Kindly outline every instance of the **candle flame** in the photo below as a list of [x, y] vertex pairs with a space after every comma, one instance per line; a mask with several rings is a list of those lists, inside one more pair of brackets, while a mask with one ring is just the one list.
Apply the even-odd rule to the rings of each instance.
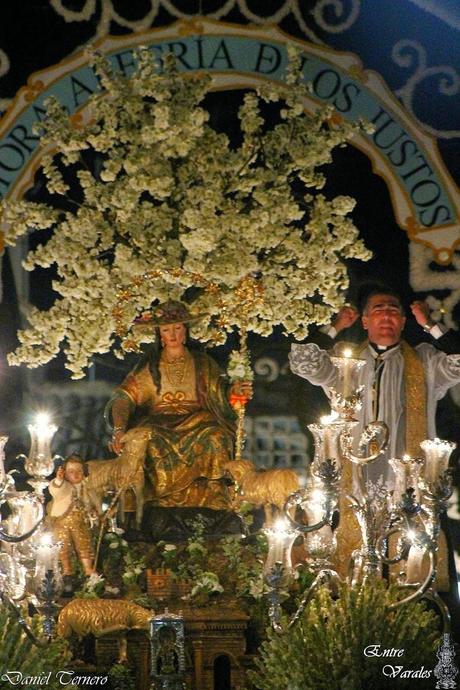
[[39, 431], [46, 431], [48, 428], [50, 424], [50, 415], [46, 412], [41, 412], [36, 415], [35, 422], [36, 426]]
[[338, 413], [334, 411], [332, 411], [329, 415], [325, 415], [320, 418], [320, 421], [321, 425], [325, 426], [332, 423], [336, 422], [339, 417]]
[[273, 525], [273, 532], [281, 536], [281, 535], [287, 531], [288, 527], [288, 523], [286, 519], [282, 517], [276, 519]]
[[351, 349], [349, 348], [345, 348], [343, 351], [343, 356], [346, 358], [351, 358], [353, 353]]
[[312, 503], [314, 503], [318, 505], [322, 505], [324, 500], [324, 494], [322, 490], [317, 488], [312, 491], [311, 495]]
[[51, 534], [48, 532], [42, 535], [39, 542], [41, 547], [45, 547], [51, 548], [54, 544], [53, 538]]

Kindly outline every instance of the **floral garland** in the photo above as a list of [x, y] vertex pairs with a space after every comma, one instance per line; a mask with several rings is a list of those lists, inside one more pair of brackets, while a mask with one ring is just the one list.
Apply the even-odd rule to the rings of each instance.
[[[71, 118], [56, 100], [48, 99], [46, 119], [39, 124], [40, 144], [51, 147], [59, 155], [45, 154], [42, 164], [50, 203], [3, 202], [3, 219], [8, 225], [6, 241], [11, 244], [31, 230], [52, 229], [51, 239], [28, 255], [24, 268], [57, 266], [58, 279], [52, 285], [58, 296], [50, 310], [31, 309], [28, 329], [19, 332], [20, 347], [8, 357], [11, 364], [42, 365], [57, 356], [62, 346], [73, 378], [82, 377], [92, 355], [113, 350], [121, 356], [140, 342], [133, 325], [155, 300], [184, 299], [208, 317], [193, 325], [193, 336], [204, 342], [224, 342], [232, 329], [268, 336], [278, 324], [298, 340], [306, 337], [310, 323], [325, 324], [342, 304], [348, 280], [344, 258], [371, 258], [349, 216], [355, 200], [342, 196], [329, 200], [319, 192], [326, 180], [319, 167], [331, 162], [331, 151], [363, 128], [362, 123], [346, 123], [329, 107], [319, 109], [313, 117], [306, 116], [303, 106], [308, 90], [300, 70], [300, 58], [293, 48], [286, 76], [287, 87], [268, 84], [246, 94], [238, 115], [242, 141], [237, 147], [208, 124], [209, 115], [200, 104], [213, 82], [206, 74], [181, 75], [171, 55], [160, 64], [146, 47], [136, 51], [137, 68], [129, 78], [113, 72], [102, 55], [91, 58], [103, 91], [91, 97], [91, 119]], [[261, 103], [280, 103], [280, 122], [270, 127], [262, 115]]]

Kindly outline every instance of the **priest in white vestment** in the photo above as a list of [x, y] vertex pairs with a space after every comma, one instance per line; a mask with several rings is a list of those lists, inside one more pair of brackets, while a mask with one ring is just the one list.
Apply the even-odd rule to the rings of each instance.
[[[359, 431], [369, 422], [377, 420], [385, 422], [390, 430], [390, 440], [388, 450], [380, 459], [366, 467], [365, 477], [374, 482], [381, 476], [389, 488], [393, 487], [394, 477], [388, 459], [394, 457], [402, 457], [406, 452], [414, 458], [422, 455], [419, 445], [423, 439], [436, 437], [435, 416], [437, 403], [445, 394], [450, 387], [460, 382], [460, 355], [446, 354], [427, 342], [412, 348], [401, 337], [406, 320], [399, 296], [391, 290], [371, 290], [363, 307], [362, 324], [368, 335], [368, 341], [353, 347], [353, 356], [363, 358], [366, 363], [360, 370], [352, 384], [353, 388], [363, 384], [363, 406], [359, 416]], [[311, 383], [322, 387], [329, 397], [331, 388], [338, 385], [338, 371], [331, 361], [331, 354], [340, 354], [344, 348], [344, 343], [336, 344], [331, 352], [321, 349], [314, 343], [304, 344], [293, 344], [290, 355], [291, 370]], [[428, 306], [422, 302], [413, 302], [411, 309], [419, 325], [435, 339], [441, 338], [444, 334], [440, 327], [430, 321]], [[334, 338], [340, 330], [351, 325], [358, 317], [358, 313], [353, 307], [345, 307], [339, 314], [329, 335]]]

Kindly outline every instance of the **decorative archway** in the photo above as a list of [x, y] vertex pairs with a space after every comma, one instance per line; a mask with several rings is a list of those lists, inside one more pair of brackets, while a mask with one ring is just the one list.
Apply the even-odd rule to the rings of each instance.
[[[374, 133], [358, 135], [351, 143], [369, 155], [375, 172], [384, 178], [389, 188], [397, 222], [415, 242], [430, 247], [438, 264], [450, 264], [456, 246], [460, 243], [460, 203], [457, 189], [442, 161], [434, 139], [421, 132], [416, 122], [400, 105], [377, 73], [363, 69], [360, 60], [352, 53], [343, 53], [288, 37], [276, 27], [262, 28], [228, 24], [201, 19], [188, 22], [181, 21], [167, 27], [121, 37], [105, 37], [96, 44], [97, 48], [108, 55], [114, 67], [127, 75], [133, 68], [133, 49], [140, 45], [147, 45], [154, 54], [174, 53], [183, 72], [204, 70], [212, 74], [215, 89], [249, 88], [267, 80], [283, 81], [289, 41], [295, 43], [302, 50], [302, 66], [306, 81], [312, 84], [311, 96], [305, 100], [305, 109], [312, 113], [321, 103], [333, 104], [339, 116], [351, 120], [364, 119], [374, 124]], [[45, 99], [53, 94], [65, 105], [76, 124], [88, 116], [87, 101], [100, 87], [83, 50], [58, 64], [31, 76], [28, 85], [20, 90], [0, 124], [0, 199], [19, 199], [32, 183], [43, 153], [32, 126], [45, 116]]]

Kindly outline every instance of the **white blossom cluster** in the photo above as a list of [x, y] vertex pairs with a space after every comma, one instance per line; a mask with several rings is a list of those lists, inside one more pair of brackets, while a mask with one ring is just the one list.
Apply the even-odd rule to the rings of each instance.
[[254, 378], [254, 373], [252, 369], [249, 355], [247, 350], [232, 350], [230, 353], [226, 371], [229, 381], [232, 383], [240, 381], [252, 381]]
[[206, 594], [221, 593], [225, 590], [220, 583], [217, 575], [213, 572], [202, 572], [200, 576], [195, 581], [192, 589], [190, 593], [190, 599], [202, 593]]
[[[195, 288], [193, 307], [208, 315], [193, 328], [193, 335], [203, 341], [223, 341], [234, 327], [268, 336], [278, 324], [297, 339], [306, 337], [310, 323], [325, 324], [343, 302], [343, 294], [349, 283], [344, 258], [370, 258], [349, 216], [355, 201], [347, 196], [328, 200], [319, 192], [325, 181], [321, 166], [330, 162], [333, 148], [344, 143], [364, 125], [338, 122], [331, 107], [321, 108], [312, 118], [303, 112], [307, 88], [302, 82], [295, 55], [288, 69], [287, 86], [266, 85], [257, 92], [246, 93], [239, 115], [242, 142], [237, 146], [210, 126], [208, 113], [200, 104], [212, 85], [209, 76], [179, 74], [172, 57], [165, 59], [161, 68], [148, 50], [141, 48], [136, 55], [138, 67], [129, 78], [112, 72], [102, 56], [93, 56], [94, 68], [104, 90], [90, 98], [91, 117], [83, 122], [69, 116], [56, 100], [48, 100], [48, 118], [40, 124], [41, 144], [58, 150], [60, 161], [48, 155], [43, 160], [43, 169], [54, 204], [23, 202], [3, 204], [9, 244], [32, 229], [53, 229], [51, 239], [27, 256], [25, 268], [57, 266], [58, 279], [52, 284], [58, 298], [48, 311], [31, 310], [28, 329], [19, 332], [20, 346], [9, 358], [10, 363], [36, 366], [52, 360], [62, 346], [73, 378], [81, 377], [92, 355], [120, 347], [114, 328], [121, 311], [128, 331], [121, 346], [134, 337], [130, 325], [157, 300], [187, 298]], [[260, 282], [263, 296], [240, 310], [238, 285], [249, 275]], [[261, 112], [262, 101], [281, 102], [281, 117], [276, 125], [265, 122]], [[78, 178], [78, 194], [68, 180], [67, 170]], [[219, 288], [206, 291], [198, 275]], [[97, 157], [98, 165], [87, 165]]]

